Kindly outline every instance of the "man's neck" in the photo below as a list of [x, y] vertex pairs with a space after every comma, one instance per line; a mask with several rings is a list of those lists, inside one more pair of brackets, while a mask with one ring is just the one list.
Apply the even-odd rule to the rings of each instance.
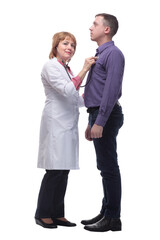
[[105, 43], [112, 41], [112, 38], [106, 38], [102, 39], [99, 39], [101, 40], [97, 41], [98, 46], [100, 46], [104, 44]]

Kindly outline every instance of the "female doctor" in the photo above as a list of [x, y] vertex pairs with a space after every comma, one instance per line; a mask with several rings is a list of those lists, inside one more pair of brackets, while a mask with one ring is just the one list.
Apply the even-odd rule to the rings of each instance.
[[46, 228], [56, 228], [58, 225], [71, 227], [77, 225], [67, 220], [64, 215], [64, 200], [67, 184], [68, 176], [70, 169], [79, 169], [78, 156], [78, 129], [79, 107], [83, 105], [83, 97], [79, 95], [78, 90], [86, 74], [92, 65], [96, 60], [95, 56], [86, 59], [83, 67], [79, 74], [75, 77], [67, 64], [71, 59], [75, 52], [76, 48], [76, 39], [71, 33], [65, 32], [60, 32], [53, 35], [52, 48], [49, 57], [50, 59], [44, 66], [42, 70], [41, 77], [45, 92], [46, 98], [45, 106], [43, 112], [41, 122], [38, 161], [38, 167], [47, 170], [43, 178], [40, 189], [35, 217], [36, 224]]

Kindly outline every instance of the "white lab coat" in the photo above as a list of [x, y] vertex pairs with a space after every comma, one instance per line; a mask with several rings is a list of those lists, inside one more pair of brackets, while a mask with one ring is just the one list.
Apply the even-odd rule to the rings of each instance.
[[58, 62], [56, 58], [53, 58], [46, 63], [43, 68], [41, 76], [45, 91], [46, 99], [45, 106], [42, 115], [40, 131], [39, 151], [38, 156], [38, 167], [50, 170], [53, 169], [63, 170], [70, 169], [79, 169], [79, 146], [78, 129], [79, 107], [84, 105], [83, 97], [78, 95], [80, 94], [76, 89], [73, 83], [68, 76], [66, 71], [64, 67]]

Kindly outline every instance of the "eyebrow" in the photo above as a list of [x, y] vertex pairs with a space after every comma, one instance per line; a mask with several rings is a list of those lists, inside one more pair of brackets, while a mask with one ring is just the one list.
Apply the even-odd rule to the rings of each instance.
[[[70, 43], [70, 41], [68, 40], [64, 40], [66, 39], [62, 40], [68, 43]], [[73, 40], [71, 44], [75, 44]]]
[[71, 43], [67, 40], [63, 40], [63, 42], [70, 43], [75, 49], [76, 45], [74, 42]]

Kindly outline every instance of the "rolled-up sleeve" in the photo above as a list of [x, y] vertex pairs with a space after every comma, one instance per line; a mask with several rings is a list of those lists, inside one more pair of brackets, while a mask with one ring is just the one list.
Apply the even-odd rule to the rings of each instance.
[[75, 77], [71, 79], [73, 83], [75, 86], [76, 90], [79, 90], [80, 86], [82, 82], [81, 78], [78, 76]]

